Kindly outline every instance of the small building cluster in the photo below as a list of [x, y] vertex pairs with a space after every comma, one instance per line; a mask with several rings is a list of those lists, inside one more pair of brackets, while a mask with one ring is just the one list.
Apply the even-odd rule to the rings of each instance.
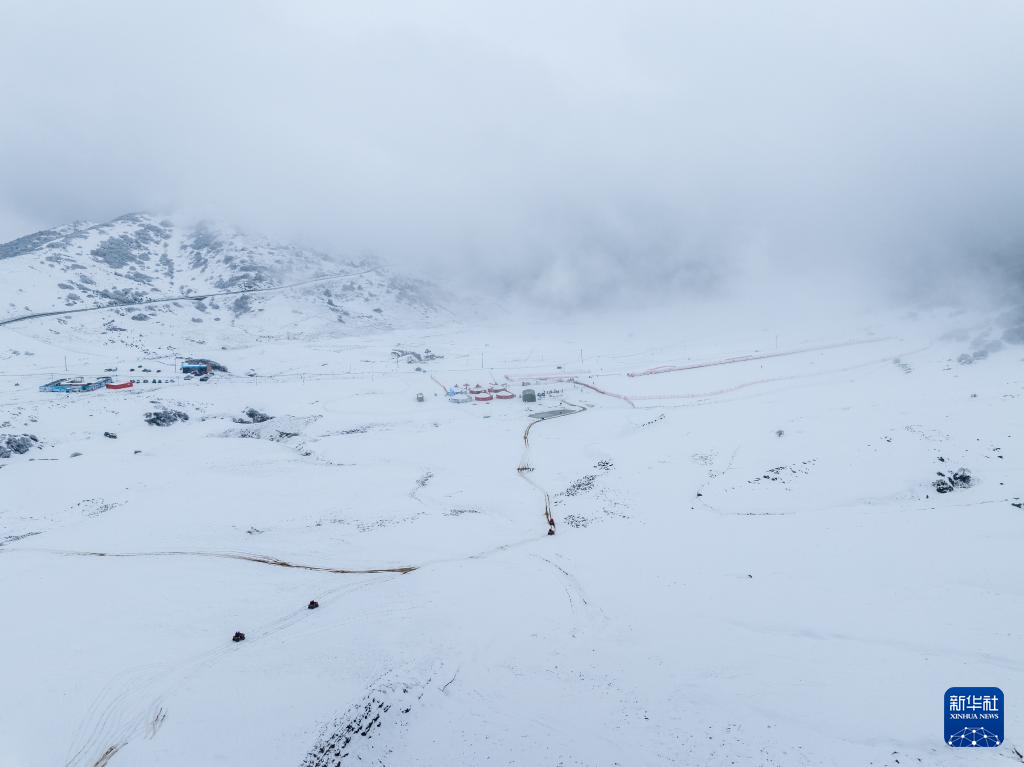
[[447, 390], [447, 397], [449, 401], [454, 404], [464, 404], [471, 403], [473, 399], [464, 388], [456, 386], [457, 387], [452, 387]]
[[463, 384], [462, 386], [453, 387], [447, 390], [447, 396], [450, 402], [460, 404], [474, 402], [490, 402], [496, 400], [508, 401], [516, 399], [516, 395], [511, 392], [508, 388], [497, 384], [487, 386]]
[[39, 392], [70, 393], [79, 393], [93, 391], [100, 389], [113, 382], [111, 377], [105, 376], [87, 379], [81, 376], [76, 377], [64, 378], [50, 382], [39, 387]]
[[[173, 383], [177, 380], [173, 377], [165, 377], [161, 369], [152, 370], [146, 367], [130, 367], [129, 377], [121, 379], [116, 384], [110, 375], [88, 377], [84, 376], [71, 376], [55, 380], [39, 386], [39, 392], [64, 393], [80, 393], [94, 391], [105, 388], [109, 390], [125, 390], [139, 384], [162, 384]], [[214, 371], [227, 372], [227, 368], [218, 362], [202, 358], [186, 358], [181, 367], [181, 372], [186, 375], [186, 381], [191, 375], [205, 381]], [[105, 368], [106, 373], [117, 373], [117, 368]], [[159, 375], [155, 377], [141, 377], [154, 372]]]
[[181, 369], [182, 374], [200, 376], [209, 375], [215, 372], [228, 372], [226, 367], [212, 360], [203, 358], [186, 358], [182, 364]]

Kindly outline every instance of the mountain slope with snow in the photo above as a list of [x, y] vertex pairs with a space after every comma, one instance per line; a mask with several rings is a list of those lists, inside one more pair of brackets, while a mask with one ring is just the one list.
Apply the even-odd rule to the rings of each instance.
[[[280, 244], [207, 223], [190, 225], [147, 214], [129, 214], [103, 224], [80, 222], [39, 232], [0, 245], [0, 269], [4, 277], [0, 293], [0, 322], [42, 313], [57, 313], [74, 326], [92, 327], [106, 333], [125, 332], [114, 328], [153, 321], [157, 324], [227, 322], [251, 332], [268, 334], [301, 321], [305, 331], [341, 325], [349, 332], [434, 321], [448, 316], [443, 307], [446, 296], [430, 283], [393, 274], [386, 266], [370, 259], [341, 260], [313, 250]], [[106, 306], [101, 322], [87, 311]]]
[[[185, 302], [136, 325], [147, 349], [165, 328], [183, 353], [214, 357], [228, 368], [205, 381], [178, 375], [166, 351], [142, 360], [154, 372], [131, 389], [60, 395], [37, 390], [52, 372], [126, 371], [137, 350], [79, 323], [92, 313], [0, 326], [0, 441], [13, 447], [0, 456], [0, 679], [0, 765], [107, 767], [241, 764], [263, 767], [515, 765], [756, 767], [958, 765], [964, 761], [942, 740], [942, 693], [954, 685], [998, 685], [1007, 696], [1007, 744], [971, 755], [977, 764], [1005, 764], [1012, 746], [1024, 747], [1024, 677], [1020, 550], [1024, 547], [1023, 352], [991, 317], [951, 312], [787, 320], [743, 306], [704, 307], [670, 314], [442, 325], [356, 333], [336, 321], [321, 335], [254, 337], [247, 324], [268, 330], [267, 311], [193, 327]], [[444, 388], [465, 383], [535, 390], [541, 398], [448, 403]]]

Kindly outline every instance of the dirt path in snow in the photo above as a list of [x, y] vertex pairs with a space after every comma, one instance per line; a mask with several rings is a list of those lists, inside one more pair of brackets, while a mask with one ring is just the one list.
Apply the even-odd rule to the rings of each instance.
[[120, 303], [98, 306], [32, 313], [11, 318], [0, 320], [0, 327], [32, 319], [69, 314], [89, 312], [120, 308], [127, 308], [180, 301], [199, 301], [214, 297], [278, 291], [316, 283], [357, 276], [377, 271], [377, 267], [353, 273], [339, 274], [309, 279], [284, 285], [259, 288], [248, 288], [235, 290], [148, 299], [138, 302]]
[[745, 355], [718, 360], [679, 366], [661, 366], [640, 371], [627, 373], [627, 377], [636, 377], [691, 370], [754, 361], [776, 358], [859, 345], [875, 343], [892, 339], [883, 338], [855, 340], [822, 345], [800, 349], [757, 354]]
[[[902, 359], [926, 350], [931, 346], [925, 346], [893, 356], [887, 356], [849, 366], [807, 373], [758, 379], [711, 391], [689, 393], [635, 394], [628, 396], [603, 389], [573, 377], [562, 379], [567, 382], [587, 388], [597, 393], [625, 401], [632, 407], [636, 408], [649, 406], [636, 404], [640, 402], [666, 400], [694, 400], [707, 399], [733, 393], [756, 386], [774, 383], [782, 383], [840, 374], [873, 366], [892, 363], [894, 359]], [[693, 366], [686, 368], [676, 368], [672, 370], [687, 370], [702, 367], [709, 367], [736, 362], [748, 361], [745, 358]], [[670, 372], [665, 369], [657, 372]], [[786, 356], [785, 354], [768, 356]], [[641, 375], [629, 373], [630, 376]], [[847, 346], [852, 345], [848, 343], [842, 345]], [[785, 353], [794, 354], [799, 352]]]
[[[162, 699], [174, 689], [174, 684], [168, 684], [165, 689], [155, 694], [152, 700], [138, 710], [138, 701], [130, 702], [124, 690], [117, 692], [116, 685], [104, 694], [113, 696], [111, 700], [98, 702], [91, 725], [83, 720], [80, 730], [81, 745], [74, 750], [66, 765], [71, 766], [106, 767], [127, 743], [147, 731], [152, 738], [166, 714]], [[43, 549], [16, 549], [67, 556], [80, 556], [110, 558], [187, 556], [232, 559], [294, 569], [341, 574], [406, 574], [420, 569], [421, 565], [363, 569], [339, 568], [296, 563], [265, 555], [243, 552], [164, 551], [116, 553]], [[584, 412], [588, 408], [565, 401], [564, 404], [578, 409], [561, 411], [556, 410], [530, 421], [523, 433], [524, 453], [518, 469], [519, 476], [544, 495], [544, 514], [550, 530], [554, 530], [550, 493], [528, 475], [534, 470], [530, 462], [530, 432], [538, 423]], [[196, 658], [188, 668], [177, 670], [176, 676], [182, 680], [208, 666], [231, 650], [231, 646], [219, 646]], [[461, 559], [478, 559], [513, 546], [537, 540], [533, 538], [514, 544], [508, 544]], [[294, 624], [307, 610], [300, 610], [297, 617], [291, 616], [272, 630], [276, 632]], [[90, 763], [80, 761], [91, 751], [95, 753], [105, 743], [114, 743], [100, 752], [97, 759]], [[129, 689], [145, 688], [146, 684], [132, 684]], [[440, 564], [445, 560], [422, 565]]]
[[116, 558], [127, 557], [167, 557], [174, 556], [207, 557], [239, 560], [270, 565], [278, 567], [339, 574], [368, 574], [389, 573], [406, 574], [417, 570], [419, 566], [406, 566], [359, 569], [338, 568], [289, 562], [265, 555], [237, 552], [170, 551], [115, 553], [65, 550], [31, 549], [25, 548], [19, 551], [35, 551], [70, 556], [83, 556]]
[[534, 426], [541, 422], [585, 412], [586, 407], [563, 401], [563, 403], [580, 409], [569, 411], [552, 411], [550, 415], [542, 415], [534, 418], [523, 432], [524, 451], [517, 470], [519, 476], [525, 481], [543, 494], [544, 500], [544, 515], [549, 527], [549, 533], [553, 533], [555, 529], [555, 521], [551, 511], [551, 500], [549, 491], [531, 478], [530, 474], [534, 469], [530, 461], [530, 444], [529, 440], [530, 432]]

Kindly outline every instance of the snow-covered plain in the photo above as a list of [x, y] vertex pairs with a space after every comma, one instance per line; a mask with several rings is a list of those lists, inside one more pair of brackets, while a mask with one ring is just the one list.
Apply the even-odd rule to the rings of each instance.
[[[813, 324], [701, 307], [677, 314], [535, 322], [442, 320], [418, 326], [299, 333], [265, 318], [258, 334], [231, 322], [202, 328], [174, 315], [111, 341], [98, 314], [37, 319], [0, 328], [0, 433], [34, 433], [40, 446], [0, 462], [0, 766], [367, 765], [935, 765], [963, 763], [942, 741], [941, 696], [953, 685], [1000, 686], [1008, 698], [1007, 745], [970, 754], [971, 763], [1006, 763], [1012, 743], [1024, 745], [1024, 616], [1021, 585], [1024, 477], [1024, 347], [1008, 345], [968, 365], [956, 357], [986, 344], [989, 318], [965, 314], [873, 315]], [[71, 396], [36, 391], [66, 368], [83, 374], [145, 366], [174, 381]], [[440, 385], [494, 382], [553, 392], [539, 402], [448, 403]], [[205, 383], [170, 374], [177, 354], [212, 357], [230, 368]], [[938, 495], [932, 481], [962, 466], [971, 469], [975, 485]], [[186, 412], [190, 419], [162, 428], [146, 424], [143, 414], [164, 408]], [[395, 347], [444, 355], [420, 367], [390, 358]], [[755, 359], [651, 375], [627, 374], [745, 356]], [[537, 423], [523, 445], [529, 414], [559, 408], [581, 411]], [[543, 491], [550, 493], [558, 535], [547, 536]], [[260, 424], [236, 424], [250, 406], [275, 417]]]

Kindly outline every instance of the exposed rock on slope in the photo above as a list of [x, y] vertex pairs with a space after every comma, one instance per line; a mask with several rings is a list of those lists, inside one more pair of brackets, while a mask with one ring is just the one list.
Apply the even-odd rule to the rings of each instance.
[[[103, 224], [80, 222], [39, 232], [0, 245], [5, 280], [0, 289], [0, 321], [33, 314], [70, 312], [70, 322], [85, 322], [93, 315], [77, 312], [95, 307], [123, 306], [105, 312], [103, 319], [112, 325], [119, 317], [151, 326], [170, 314], [192, 322], [221, 321], [259, 326], [253, 318], [268, 309], [276, 310], [275, 327], [282, 319], [313, 318], [328, 323], [383, 328], [431, 319], [441, 310], [442, 292], [428, 283], [394, 275], [384, 265], [370, 259], [344, 260], [313, 250], [278, 243], [207, 223], [192, 225], [149, 214], [129, 214]], [[123, 331], [121, 327], [107, 327], [104, 331]]]
[[39, 447], [39, 440], [35, 435], [29, 434], [0, 434], [0, 459], [10, 458], [15, 454], [24, 454], [35, 447]]
[[189, 416], [185, 412], [174, 410], [164, 410], [153, 412], [147, 412], [144, 417], [147, 424], [163, 427], [172, 425], [180, 421], [185, 421], [189, 420]]

